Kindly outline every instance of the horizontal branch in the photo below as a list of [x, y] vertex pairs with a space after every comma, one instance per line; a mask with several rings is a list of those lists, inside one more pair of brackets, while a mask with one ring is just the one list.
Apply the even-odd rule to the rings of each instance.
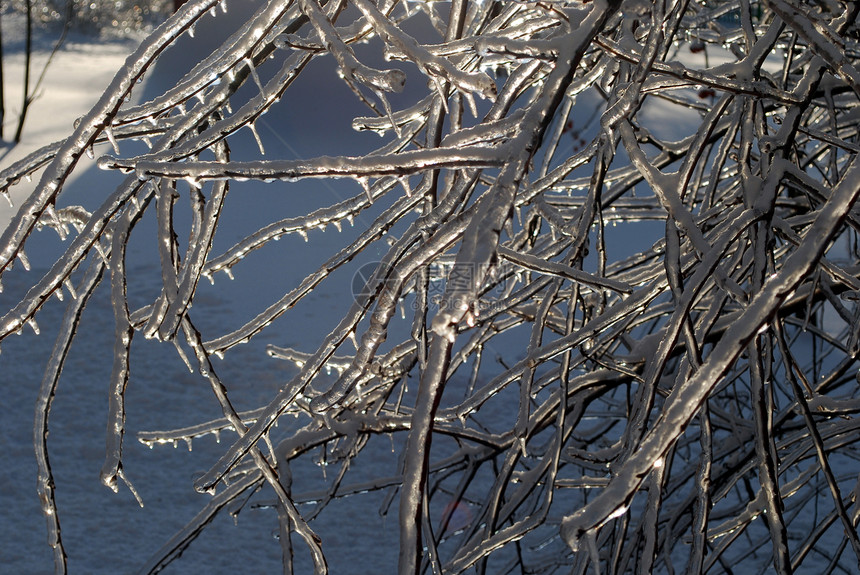
[[412, 175], [426, 170], [500, 167], [507, 161], [507, 154], [505, 148], [485, 148], [475, 147], [470, 149], [444, 148], [408, 151], [395, 154], [373, 155], [361, 157], [339, 156], [335, 157], [323, 156], [308, 160], [292, 160], [229, 162], [156, 162], [144, 160], [130, 162], [108, 156], [99, 159], [99, 167], [103, 169], [117, 169], [123, 171], [136, 171], [138, 177], [142, 179], [161, 177], [184, 179], [195, 182], [225, 179], [282, 180], [288, 181], [306, 178], [335, 178], [342, 177], [363, 178]]

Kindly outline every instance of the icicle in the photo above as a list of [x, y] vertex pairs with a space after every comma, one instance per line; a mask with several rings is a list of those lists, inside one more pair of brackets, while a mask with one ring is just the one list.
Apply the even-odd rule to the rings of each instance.
[[26, 173], [28, 174], [25, 174], [25, 180], [29, 183], [33, 182], [32, 181], [32, 177], [30, 173]]
[[65, 241], [68, 235], [68, 227], [60, 221], [52, 204], [48, 204], [45, 209], [43, 215], [47, 217], [50, 221], [50, 225], [52, 225], [62, 241]]
[[36, 335], [40, 335], [40, 330], [38, 325], [35, 319], [31, 318], [27, 320], [27, 324], [33, 331]]
[[305, 229], [299, 229], [298, 232], [299, 235], [303, 238], [305, 242], [308, 242], [308, 235]]
[[129, 479], [126, 477], [124, 472], [121, 467], [117, 469], [117, 474], [122, 480], [129, 489], [135, 498], [140, 507], [143, 508], [144, 504], [142, 499], [138, 492]]
[[262, 83], [254, 65], [252, 60], [249, 58], [245, 58], [244, 62], [248, 67], [253, 79], [261, 93], [261, 94], [265, 95], [265, 91]]
[[60, 301], [64, 301], [64, 298], [61, 287], [53, 291], [53, 293], [56, 298]]
[[213, 352], [213, 355], [219, 359], [219, 360], [223, 360], [224, 359], [224, 355], [223, 351], [219, 350], [217, 350]]
[[152, 143], [149, 137], [147, 136], [141, 136], [139, 139], [146, 145], [148, 149], [152, 150]]
[[225, 273], [231, 281], [235, 279], [232, 273], [231, 268], [227, 267], [225, 267], [224, 270]]
[[193, 367], [184, 351], [181, 347], [176, 338], [174, 338], [173, 342], [178, 354], [188, 369], [190, 373], [194, 373]]
[[213, 18], [217, 16], [217, 12], [215, 7], [214, 5], [209, 9], [209, 13]]
[[187, 445], [189, 453], [190, 452], [192, 451], [192, 438], [190, 437], [185, 437], [184, 439]]
[[30, 264], [28, 259], [26, 255], [23, 250], [19, 250], [17, 254], [18, 261], [20, 259], [21, 264], [26, 271], [30, 271]]
[[104, 131], [108, 139], [112, 146], [113, 150], [115, 154], [120, 155], [120, 151], [117, 140], [116, 140], [111, 126], [106, 124]]
[[3, 291], [2, 280], [0, 280], [0, 293], [4, 292]]
[[448, 113], [448, 108], [447, 97], [444, 90], [442, 85], [437, 77], [431, 75], [431, 81], [432, 81], [437, 92], [439, 94], [442, 105], [445, 112]]
[[215, 435], [215, 440], [217, 444], [220, 444], [220, 429], [217, 429], [213, 431], [214, 437]]
[[11, 196], [5, 188], [1, 190], [0, 191], [0, 192], [6, 200], [11, 208], [15, 207], [13, 202]]
[[94, 158], [94, 152], [92, 144], [85, 149], [86, 156], [91, 160], [95, 159]]
[[372, 205], [373, 201], [373, 197], [371, 189], [368, 178], [364, 177], [358, 179], [358, 181], [365, 193], [368, 200]]
[[340, 220], [335, 220], [332, 222], [337, 231], [340, 232], [342, 231]]
[[195, 36], [195, 26], [192, 24], [187, 30], [189, 37], [193, 39]]
[[69, 293], [72, 299], [75, 300], [77, 299], [77, 295], [73, 286], [68, 276], [63, 281], [63, 285]]
[[405, 176], [398, 176], [397, 179], [400, 184], [403, 188], [405, 192], [407, 197], [411, 197], [412, 191], [409, 185], [408, 178]]
[[226, 14], [227, 12], [227, 7], [226, 0], [220, 0], [219, 5], [222, 11], [222, 13]]
[[345, 217], [347, 217], [347, 220], [351, 228], [354, 224], [354, 216], [351, 214], [349, 214]]
[[400, 126], [394, 119], [392, 109], [390, 104], [383, 91], [376, 91], [376, 94], [382, 103], [387, 116], [391, 125], [394, 130], [396, 135], [398, 138], [402, 137], [402, 134]]
[[470, 111], [474, 118], [478, 118], [478, 113], [476, 105], [473, 94], [470, 92], [463, 92]]
[[265, 156], [265, 150], [262, 142], [254, 123], [248, 123], [247, 126], [252, 132], [253, 134], [261, 154]]
[[359, 348], [359, 344], [356, 337], [354, 330], [351, 330], [348, 335], [348, 336], [350, 340], [353, 344], [356, 350], [360, 349]]
[[99, 241], [96, 241], [93, 245], [96, 251], [102, 259], [106, 268], [109, 268], [109, 259]]
[[57, 215], [53, 204], [47, 204], [43, 212], [46, 217], [51, 220], [52, 224], [57, 225], [61, 225]]

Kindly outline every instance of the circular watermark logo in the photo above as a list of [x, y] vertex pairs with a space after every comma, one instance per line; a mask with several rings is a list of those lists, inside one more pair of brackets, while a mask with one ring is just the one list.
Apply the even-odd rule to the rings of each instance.
[[[396, 277], [391, 266], [383, 262], [377, 261], [366, 263], [360, 266], [353, 276], [351, 284], [352, 295], [356, 301], [377, 296], [383, 288], [398, 289], [402, 297], [421, 285], [426, 285], [427, 293], [427, 302], [434, 307], [441, 308], [447, 307], [444, 297], [448, 289], [462, 293], [472, 293], [476, 291], [476, 283], [487, 275], [486, 271], [469, 264], [434, 266], [424, 267], [414, 271], [412, 276], [408, 278], [402, 286], [398, 286]], [[501, 295], [504, 291], [504, 282], [497, 282], [492, 292]]]
[[390, 283], [393, 288], [395, 281], [392, 277], [390, 266], [382, 262], [369, 262], [360, 266], [353, 276], [351, 286], [352, 295], [356, 301], [372, 296], [380, 291], [379, 281], [383, 281], [383, 286]]

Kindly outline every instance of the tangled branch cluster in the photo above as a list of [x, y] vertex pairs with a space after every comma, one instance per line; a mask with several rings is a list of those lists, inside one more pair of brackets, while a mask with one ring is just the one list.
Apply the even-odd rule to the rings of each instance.
[[[53, 393], [87, 299], [102, 284], [109, 284], [116, 329], [104, 483], [114, 489], [123, 478], [122, 452], [131, 343], [139, 334], [175, 348], [211, 388], [224, 418], [169, 432], [142, 432], [138, 439], [153, 445], [229, 430], [234, 436], [194, 486], [213, 495], [203, 511], [144, 568], [155, 572], [177, 557], [221, 508], [261, 488], [276, 498], [285, 570], [291, 570], [295, 541], [303, 540], [318, 573], [326, 573], [325, 540], [316, 536], [313, 520], [332, 500], [387, 489], [398, 512], [400, 573], [711, 572], [750, 569], [852, 571], [860, 559], [858, 480], [858, 245], [860, 166], [857, 2], [783, 0], [724, 2], [555, 2], [346, 0], [270, 2], [173, 88], [143, 105], [125, 105], [132, 88], [162, 52], [218, 6], [217, 0], [192, 0], [146, 40], [69, 139], [43, 149], [0, 174], [4, 190], [32, 173], [40, 182], [0, 240], [0, 272], [26, 260], [25, 244], [37, 227], [53, 228], [68, 243], [64, 253], [18, 303], [5, 304], [0, 339], [21, 330], [52, 294], [71, 296], [40, 395], [36, 439], [40, 492], [59, 571], [66, 566], [46, 440]], [[231, 140], [266, 113], [289, 113], [277, 104], [314, 59], [333, 59], [343, 81], [368, 111], [352, 127], [382, 133], [385, 143], [363, 156], [231, 160]], [[300, 350], [269, 346], [270, 355], [299, 369], [267, 403], [250, 412], [236, 412], [214, 358], [267, 333], [266, 328], [303, 305], [318, 286], [378, 245], [384, 254], [328, 336]], [[278, 238], [340, 223], [370, 213], [360, 234], [238, 329], [205, 334], [190, 311], [201, 279], [243, 273], [243, 257], [254, 250], [278, 250]], [[357, 195], [296, 218], [276, 219], [221, 254], [212, 250], [226, 196], [246, 180], [270, 181], [288, 194], [308, 178], [348, 178], [362, 186]], [[127, 246], [138, 222], [150, 211], [157, 222], [161, 295], [138, 310], [128, 304]], [[62, 203], [64, 185], [83, 154], [104, 140], [115, 148], [98, 165], [129, 174], [92, 213]], [[317, 455], [339, 469], [306, 512], [290, 466]], [[350, 473], [380, 435], [399, 445], [400, 463], [368, 480]], [[404, 86], [428, 86], [424, 96], [401, 108], [391, 104]], [[678, 140], [664, 134], [667, 122], [694, 119], [689, 135]], [[146, 140], [152, 149], [143, 155], [122, 154], [129, 140]], [[179, 200], [191, 204], [189, 222], [173, 217]]]

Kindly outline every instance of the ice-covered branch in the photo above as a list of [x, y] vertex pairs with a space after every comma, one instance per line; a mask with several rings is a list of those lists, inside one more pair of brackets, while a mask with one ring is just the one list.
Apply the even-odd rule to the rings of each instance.
[[666, 454], [709, 393], [750, 341], [768, 321], [783, 302], [811, 272], [860, 194], [856, 183], [860, 177], [860, 164], [853, 162], [825, 207], [820, 212], [808, 230], [804, 241], [789, 258], [782, 270], [769, 280], [740, 317], [729, 329], [698, 372], [674, 390], [668, 399], [665, 410], [636, 453], [616, 471], [612, 480], [596, 499], [584, 508], [564, 518], [563, 535], [571, 548], [578, 549], [583, 535], [590, 530], [603, 525], [619, 508], [627, 505], [632, 495], [653, 468]]
[[311, 160], [294, 160], [239, 162], [193, 162], [171, 163], [142, 160], [126, 166], [120, 159], [104, 158], [99, 162], [103, 168], [116, 169], [135, 169], [141, 178], [164, 177], [200, 182], [208, 180], [229, 179], [283, 180], [287, 181], [305, 178], [330, 178], [334, 177], [375, 178], [391, 175], [402, 176], [418, 173], [427, 169], [450, 169], [476, 167], [493, 167], [502, 164], [505, 158], [495, 150], [475, 147], [470, 149], [455, 148], [405, 151], [395, 155], [387, 155], [356, 157], [322, 157]]
[[[731, 563], [733, 570], [789, 572], [804, 569], [856, 570], [860, 550], [857, 471], [860, 254], [857, 7], [851, 3], [777, 0], [724, 3], [403, 1], [331, 0], [259, 1], [240, 17], [239, 3], [193, 0], [145, 40], [71, 136], [0, 170], [0, 194], [34, 177], [39, 182], [0, 239], [0, 272], [8, 289], [0, 295], [0, 341], [22, 332], [58, 331], [42, 382], [0, 382], [39, 388], [33, 433], [40, 499], [58, 572], [85, 554], [61, 514], [76, 512], [48, 449], [87, 454], [78, 436], [48, 435], [69, 407], [53, 400], [62, 379], [79, 377], [96, 387], [64, 385], [63, 392], [106, 403], [107, 446], [101, 480], [115, 490], [136, 465], [176, 465], [157, 448], [138, 455], [124, 439], [132, 432], [145, 446], [195, 444], [181, 459], [203, 471], [188, 480], [201, 494], [186, 522], [143, 566], [153, 573], [176, 561], [226, 511], [235, 517], [245, 507], [277, 539], [275, 555], [286, 572], [350, 572], [357, 545], [388, 555], [365, 571], [413, 573], [709, 572]], [[177, 41], [202, 41], [216, 42], [166, 85], [160, 85], [158, 59], [184, 59]], [[396, 521], [400, 545], [378, 546], [376, 511]], [[74, 179], [96, 143], [114, 148], [87, 178]], [[272, 570], [231, 553], [230, 540], [219, 560], [246, 571]], [[146, 102], [127, 101], [143, 73], [151, 83]], [[112, 345], [84, 346], [88, 330], [104, 331]], [[165, 500], [151, 485], [141, 491], [150, 506]], [[170, 421], [151, 410], [177, 404]], [[112, 366], [109, 376], [89, 369], [98, 361]], [[68, 307], [57, 324], [54, 297]]]

